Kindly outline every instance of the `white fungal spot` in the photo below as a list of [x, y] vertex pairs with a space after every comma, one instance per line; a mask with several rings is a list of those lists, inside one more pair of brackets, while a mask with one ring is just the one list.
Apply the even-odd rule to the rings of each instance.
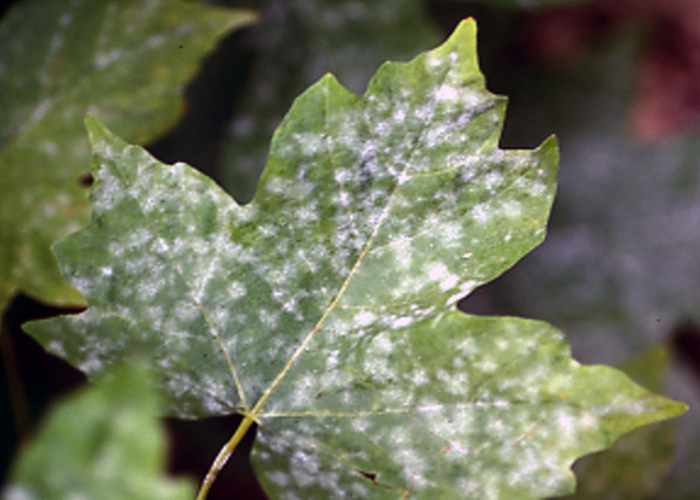
[[453, 101], [457, 99], [459, 95], [459, 92], [457, 88], [446, 85], [442, 85], [438, 90], [436, 94], [436, 99], [439, 101]]

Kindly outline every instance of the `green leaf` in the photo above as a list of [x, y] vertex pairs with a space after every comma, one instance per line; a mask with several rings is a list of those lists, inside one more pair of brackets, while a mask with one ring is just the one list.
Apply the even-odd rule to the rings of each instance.
[[53, 411], [37, 435], [24, 450], [15, 464], [8, 484], [2, 494], [3, 500], [40, 500], [52, 498], [84, 498], [94, 500], [122, 500], [126, 499], [163, 500], [191, 499], [194, 495], [194, 485], [187, 481], [166, 479], [164, 475], [165, 455], [165, 435], [157, 416], [158, 407], [155, 393], [145, 382], [144, 370], [122, 369], [97, 387], [84, 390], [66, 400]]
[[292, 498], [351, 497], [396, 498], [398, 492], [445, 498], [532, 498], [571, 491], [574, 479], [568, 467], [577, 456], [602, 448], [631, 428], [682, 413], [684, 406], [647, 393], [611, 367], [582, 367], [572, 360], [562, 334], [544, 323], [522, 319], [468, 317], [453, 306], [460, 297], [503, 272], [542, 240], [554, 192], [558, 154], [554, 139], [531, 151], [505, 151], [497, 148], [506, 101], [487, 92], [476, 59], [475, 22], [465, 21], [445, 44], [407, 64], [386, 63], [377, 73], [363, 97], [354, 96], [328, 75], [299, 97], [273, 138], [270, 159], [253, 202], [241, 208], [210, 180], [185, 165], [163, 166], [140, 148], [128, 145], [89, 118], [88, 125], [95, 154], [91, 225], [54, 247], [68, 281], [87, 296], [90, 306], [84, 314], [31, 324], [27, 329], [48, 348], [95, 377], [135, 350], [148, 353], [158, 368], [158, 383], [171, 415], [200, 417], [237, 411], [246, 416], [229, 449], [253, 421], [261, 426], [254, 460], [270, 494]]
[[[631, 29], [562, 72], [522, 72], [519, 77], [499, 82], [517, 104], [509, 108], [508, 145], [532, 145], [544, 131], [556, 131], [562, 148], [562, 171], [556, 205], [547, 240], [506, 278], [493, 286], [494, 297], [507, 297], [509, 310], [544, 318], [565, 330], [576, 358], [588, 362], [617, 363], [670, 334], [677, 324], [698, 316], [700, 303], [695, 276], [700, 275], [700, 228], [694, 216], [700, 203], [700, 135], [694, 130], [659, 144], [642, 144], [630, 134], [630, 108], [639, 90], [640, 64], [648, 40], [641, 31]], [[692, 376], [675, 376], [669, 390], [691, 402], [691, 411], [677, 424], [678, 436], [673, 468], [658, 497], [666, 500], [695, 499], [698, 495], [696, 464], [700, 463], [700, 406], [696, 402], [698, 386]]]
[[395, 0], [390, 4], [373, 0], [338, 1], [334, 0], [287, 0], [283, 2], [263, 2], [266, 8], [262, 16], [263, 20], [252, 32], [256, 58], [250, 78], [249, 89], [236, 116], [229, 127], [227, 138], [222, 144], [222, 183], [238, 202], [246, 203], [252, 199], [267, 156], [271, 137], [296, 96], [324, 74], [331, 71], [349, 90], [361, 92], [380, 64], [387, 60], [405, 60], [434, 45], [439, 41], [439, 35], [431, 24], [422, 0]]
[[[653, 498], [659, 491], [670, 466], [674, 451], [674, 425], [670, 422], [663, 422], [642, 428], [620, 438], [609, 450], [585, 457], [574, 466], [577, 480], [577, 489], [575, 494], [565, 498], [571, 500], [645, 500]], [[670, 353], [666, 345], [660, 344], [626, 363], [622, 368], [631, 378], [645, 387], [656, 392], [663, 392], [670, 359]]]
[[88, 223], [87, 192], [80, 179], [88, 172], [89, 149], [82, 122], [88, 109], [133, 142], [145, 142], [158, 136], [174, 123], [181, 110], [181, 86], [196, 70], [200, 59], [227, 30], [251, 22], [252, 14], [245, 11], [228, 11], [178, 1], [154, 2], [142, 0], [86, 2], [33, 0], [22, 2], [8, 12], [0, 26], [0, 169], [3, 173], [0, 193], [0, 311], [15, 293], [22, 291], [42, 301], [58, 304], [84, 304], [84, 299], [64, 283], [49, 248], [52, 243]]

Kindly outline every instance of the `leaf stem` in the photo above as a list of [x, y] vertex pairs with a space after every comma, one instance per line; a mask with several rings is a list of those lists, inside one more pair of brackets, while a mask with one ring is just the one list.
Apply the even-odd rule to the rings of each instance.
[[207, 494], [218, 474], [225, 465], [237, 446], [246, 434], [248, 430], [255, 421], [253, 417], [249, 415], [245, 415], [232, 437], [224, 446], [220, 451], [215, 459], [201, 484], [196, 500], [205, 500]]

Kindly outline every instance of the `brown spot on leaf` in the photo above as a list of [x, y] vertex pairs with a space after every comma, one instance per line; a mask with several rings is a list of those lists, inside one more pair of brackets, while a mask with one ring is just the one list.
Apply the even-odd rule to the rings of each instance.
[[375, 473], [366, 472], [361, 470], [358, 470], [359, 473], [366, 478], [372, 481], [372, 482], [376, 482], [377, 476], [377, 474]]
[[90, 172], [86, 172], [78, 176], [78, 181], [81, 186], [86, 187], [90, 187], [92, 186], [94, 182], [94, 178]]

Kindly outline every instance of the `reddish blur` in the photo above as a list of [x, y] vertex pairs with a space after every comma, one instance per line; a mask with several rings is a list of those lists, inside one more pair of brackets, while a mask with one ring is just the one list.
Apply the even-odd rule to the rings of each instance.
[[642, 142], [657, 142], [667, 140], [700, 124], [700, 0], [596, 0], [585, 4], [535, 11], [527, 23], [525, 35], [526, 52], [539, 62], [551, 66], [567, 65], [584, 55], [594, 46], [600, 44], [626, 27], [641, 30], [645, 36], [639, 65], [637, 83], [629, 116], [631, 132]]

